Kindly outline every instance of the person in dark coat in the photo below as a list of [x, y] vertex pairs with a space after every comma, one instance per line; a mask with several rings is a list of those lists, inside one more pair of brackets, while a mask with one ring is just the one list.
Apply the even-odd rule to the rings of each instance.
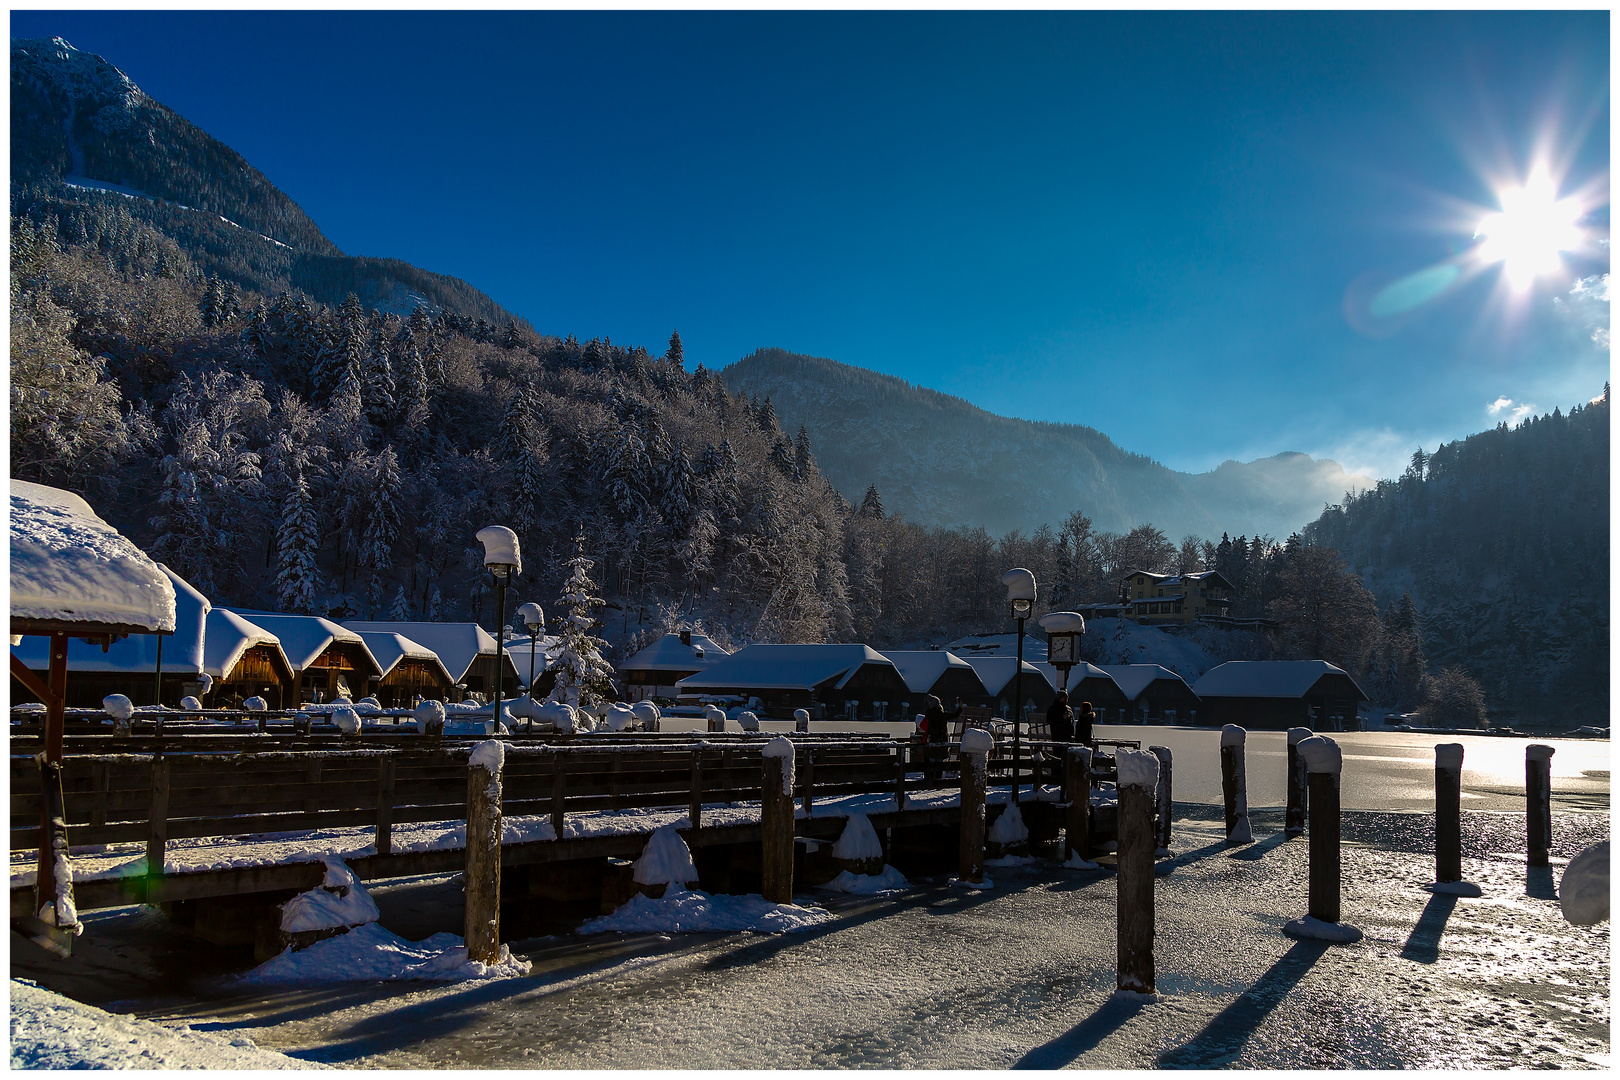
[[1059, 691], [1047, 711], [1048, 728], [1051, 739], [1058, 742], [1072, 742], [1074, 738], [1074, 724], [1073, 713], [1068, 703], [1066, 691]]
[[924, 772], [926, 778], [932, 780], [942, 779], [944, 773], [945, 745], [949, 737], [950, 724], [961, 715], [963, 704], [961, 697], [956, 698], [954, 711], [947, 713], [938, 696], [928, 695], [928, 708], [925, 715], [927, 746], [927, 759]]
[[1083, 701], [1074, 722], [1074, 740], [1089, 746], [1093, 745], [1093, 725], [1097, 718], [1090, 701]]

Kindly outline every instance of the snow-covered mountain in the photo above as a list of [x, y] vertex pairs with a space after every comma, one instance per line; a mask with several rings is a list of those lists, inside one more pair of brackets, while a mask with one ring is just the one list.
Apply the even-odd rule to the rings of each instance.
[[1336, 462], [1291, 452], [1244, 463], [1229, 460], [1210, 472], [1195, 474], [1175, 471], [1147, 457], [1124, 450], [1102, 433], [1085, 426], [1027, 421], [995, 415], [958, 398], [832, 360], [763, 348], [721, 371], [728, 389], [770, 399], [786, 431], [807, 426], [822, 472], [854, 503], [875, 483], [887, 509], [928, 525], [982, 526], [993, 533], [1058, 524], [1073, 510], [1083, 511], [1100, 530], [1125, 531], [1139, 524], [1154, 524], [1174, 539], [1190, 533], [1208, 537], [1268, 534], [1281, 538], [1301, 528], [1350, 490], [1371, 486], [1371, 478], [1348, 473]]

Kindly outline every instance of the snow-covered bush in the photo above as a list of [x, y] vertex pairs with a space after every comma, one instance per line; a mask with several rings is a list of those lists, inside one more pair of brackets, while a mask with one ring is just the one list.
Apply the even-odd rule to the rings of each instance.
[[557, 654], [552, 664], [557, 679], [549, 698], [576, 706], [590, 707], [601, 704], [612, 694], [613, 669], [601, 655], [607, 644], [592, 633], [598, 624], [592, 610], [603, 605], [603, 600], [595, 594], [596, 587], [589, 574], [594, 562], [584, 554], [584, 537], [579, 535], [576, 539], [576, 555], [568, 562], [571, 572], [558, 603], [558, 609], [565, 611]]

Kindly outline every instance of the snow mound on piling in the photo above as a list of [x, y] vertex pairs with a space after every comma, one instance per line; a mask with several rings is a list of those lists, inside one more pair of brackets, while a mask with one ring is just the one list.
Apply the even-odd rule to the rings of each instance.
[[855, 861], [882, 857], [881, 843], [867, 816], [859, 813], [853, 813], [849, 817], [846, 825], [838, 840], [833, 845], [831, 854], [834, 858]]
[[588, 921], [579, 928], [579, 934], [618, 932], [730, 932], [791, 933], [804, 932], [837, 917], [822, 908], [770, 903], [757, 894], [741, 896], [712, 895], [671, 883], [661, 898], [655, 899], [642, 895], [635, 896], [613, 913]]
[[531, 963], [514, 958], [503, 943], [497, 964], [489, 965], [467, 959], [464, 940], [455, 934], [438, 933], [420, 942], [410, 942], [372, 922], [339, 936], [320, 941], [296, 953], [291, 948], [242, 976], [239, 982], [252, 985], [321, 984], [362, 981], [458, 981], [527, 975]]
[[640, 884], [659, 884], [682, 885], [698, 882], [699, 878], [688, 846], [672, 824], [655, 830], [634, 867], [633, 879]]
[[986, 839], [990, 842], [1005, 845], [1010, 845], [1029, 839], [1028, 829], [1024, 822], [1020, 808], [1017, 804], [1013, 804], [1000, 814], [987, 830]]
[[901, 872], [892, 866], [886, 864], [879, 875], [857, 875], [845, 870], [830, 881], [818, 887], [825, 890], [857, 895], [879, 895], [899, 891], [908, 887], [910, 883]]
[[129, 721], [133, 715], [133, 707], [129, 698], [121, 694], [112, 694], [103, 699], [103, 711], [116, 720]]
[[379, 918], [378, 908], [351, 869], [339, 857], [324, 856], [326, 874], [322, 885], [294, 897], [283, 905], [280, 925], [283, 932], [294, 933], [373, 923]]

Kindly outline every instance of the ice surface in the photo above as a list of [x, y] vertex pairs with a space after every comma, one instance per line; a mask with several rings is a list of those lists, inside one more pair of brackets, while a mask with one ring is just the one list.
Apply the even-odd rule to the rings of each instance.
[[1585, 849], [1568, 864], [1561, 879], [1559, 891], [1560, 906], [1565, 918], [1573, 925], [1586, 926], [1606, 921], [1610, 914], [1610, 841], [1604, 841]]
[[1340, 775], [1342, 767], [1342, 756], [1339, 746], [1334, 740], [1321, 736], [1313, 736], [1297, 743], [1297, 751], [1306, 764], [1308, 772]]
[[837, 917], [823, 908], [776, 904], [766, 901], [760, 895], [712, 895], [670, 884], [661, 898], [655, 899], [642, 895], [635, 896], [613, 913], [588, 921], [579, 928], [578, 933], [639, 932], [752, 931], [767, 933], [793, 933], [806, 931]]
[[489, 740], [477, 744], [472, 750], [469, 756], [469, 768], [482, 768], [494, 775], [498, 776], [503, 768], [505, 755], [505, 743], [498, 740]]
[[1308, 915], [1288, 922], [1284, 927], [1284, 932], [1291, 937], [1321, 940], [1339, 943], [1352, 943], [1360, 940], [1363, 935], [1359, 929], [1347, 923], [1328, 923]]
[[994, 747], [994, 739], [990, 732], [977, 728], [967, 728], [963, 733], [961, 739], [961, 752], [967, 754], [989, 754]]
[[1122, 748], [1116, 754], [1116, 767], [1119, 787], [1135, 786], [1151, 791], [1156, 789], [1159, 772], [1159, 760], [1152, 752]]
[[10, 983], [10, 1064], [13, 1069], [118, 1069], [129, 1070], [186, 1069], [323, 1069], [327, 1066], [258, 1048], [247, 1035], [196, 1031], [184, 1026], [173, 1028], [130, 1016], [115, 1015], [44, 989], [31, 982], [13, 978]]
[[283, 905], [280, 926], [283, 931], [291, 933], [360, 925], [377, 921], [379, 914], [376, 905], [359, 880], [341, 859], [329, 855], [325, 860], [327, 872], [322, 885], [294, 897]]
[[1464, 756], [1464, 746], [1459, 743], [1437, 744], [1435, 750], [1436, 764], [1437, 768], [1453, 771], [1460, 771]]
[[852, 861], [881, 858], [883, 853], [880, 841], [867, 815], [859, 813], [849, 815], [846, 826], [832, 848], [832, 854], [834, 858]]
[[856, 895], [878, 895], [906, 889], [910, 883], [901, 872], [892, 866], [886, 864], [879, 875], [857, 875], [845, 870], [832, 880], [818, 887], [825, 890]]
[[1020, 808], [1017, 804], [1012, 804], [998, 816], [988, 829], [986, 835], [987, 841], [1004, 845], [1015, 844], [1029, 839], [1029, 832], [1024, 822]]
[[1220, 742], [1221, 747], [1234, 746], [1243, 746], [1246, 738], [1246, 731], [1241, 726], [1228, 724], [1222, 727]]
[[656, 884], [679, 885], [694, 884], [700, 879], [688, 847], [673, 825], [666, 825], [654, 831], [640, 857], [635, 861], [633, 878], [637, 883], [652, 885]]
[[116, 720], [127, 721], [131, 719], [134, 711], [131, 701], [127, 696], [120, 694], [107, 695], [103, 700], [103, 710], [110, 716]]
[[522, 976], [528, 974], [531, 963], [513, 958], [507, 945], [502, 944], [497, 964], [488, 965], [468, 960], [462, 937], [442, 932], [419, 942], [410, 942], [372, 922], [338, 936], [322, 940], [300, 951], [287, 950], [242, 976], [237, 982], [250, 985], [303, 984], [411, 980], [448, 981]]

